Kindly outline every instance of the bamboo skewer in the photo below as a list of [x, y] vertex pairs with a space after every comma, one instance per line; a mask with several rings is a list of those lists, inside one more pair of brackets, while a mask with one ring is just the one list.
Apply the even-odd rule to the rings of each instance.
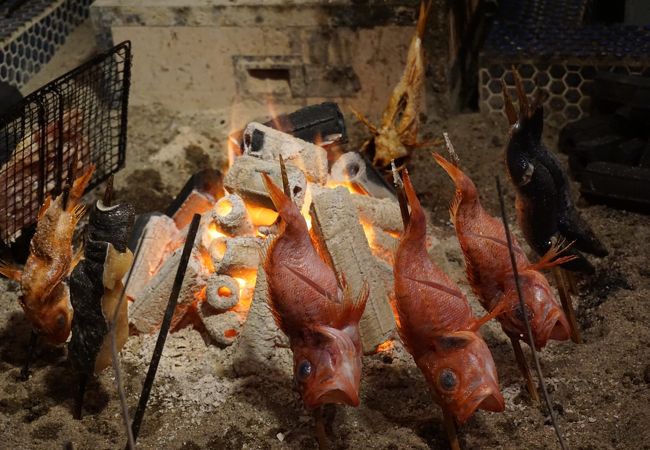
[[562, 306], [569, 322], [572, 341], [578, 344], [582, 343], [581, 333], [576, 319], [575, 312], [572, 302], [571, 295], [571, 286], [566, 271], [557, 266], [552, 269], [554, 275], [555, 283], [559, 293]]
[[21, 370], [19, 379], [22, 381], [28, 380], [30, 375], [30, 368], [32, 356], [35, 352], [37, 346], [38, 340], [38, 335], [34, 329], [32, 329], [31, 332], [26, 355], [25, 363]]
[[444, 424], [447, 434], [450, 447], [451, 450], [460, 450], [460, 446], [457, 435], [456, 426], [453, 415], [449, 413], [443, 409]]
[[325, 428], [324, 416], [323, 411], [323, 406], [320, 406], [314, 410], [315, 428], [315, 434], [318, 444], [319, 450], [328, 450], [328, 443], [327, 436]]
[[517, 364], [520, 370], [526, 381], [527, 389], [531, 398], [535, 403], [540, 401], [538, 392], [530, 371], [518, 338], [519, 337], [511, 337], [510, 338], [512, 346], [514, 351]]
[[[526, 337], [531, 350], [540, 386], [550, 417], [553, 426], [561, 449], [568, 450], [557, 421], [544, 380], [540, 362], [534, 344], [533, 334], [528, 316], [524, 312], [523, 317], [526, 329]], [[525, 303], [521, 289], [520, 281], [511, 237], [505, 210], [504, 200], [501, 188], [499, 177], [496, 177], [496, 184], [499, 200], [501, 212], [501, 216], [505, 232], [516, 289], [520, 307], [525, 312]]]

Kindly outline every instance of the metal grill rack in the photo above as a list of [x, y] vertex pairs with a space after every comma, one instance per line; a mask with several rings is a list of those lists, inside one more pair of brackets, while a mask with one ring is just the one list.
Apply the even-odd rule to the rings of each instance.
[[502, 81], [514, 92], [514, 80], [509, 70], [515, 65], [522, 76], [526, 90], [531, 95], [536, 85], [544, 88], [549, 95], [544, 105], [548, 122], [558, 126], [579, 119], [590, 110], [590, 100], [595, 74], [599, 71], [603, 71], [650, 76], [650, 26], [594, 23], [587, 19], [594, 0], [501, 0], [497, 16], [488, 34], [480, 56], [479, 83], [480, 107], [482, 111], [493, 113], [503, 113]]
[[38, 211], [47, 193], [59, 193], [71, 170], [75, 176], [92, 163], [97, 165], [89, 189], [97, 185], [123, 166], [125, 159], [128, 97], [130, 81], [131, 47], [127, 41], [96, 57], [32, 93], [0, 119], [0, 239], [6, 246], [18, 237], [23, 229], [35, 223]]

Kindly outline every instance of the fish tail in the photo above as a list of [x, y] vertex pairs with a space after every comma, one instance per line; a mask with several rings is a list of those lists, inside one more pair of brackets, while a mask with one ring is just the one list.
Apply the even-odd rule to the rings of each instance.
[[295, 226], [301, 224], [306, 228], [306, 224], [298, 208], [273, 181], [267, 173], [262, 172], [261, 175], [264, 181], [266, 188], [277, 211], [285, 224]]
[[18, 267], [5, 262], [5, 261], [0, 260], [0, 274], [1, 274], [10, 279], [20, 282], [22, 275], [22, 271]]
[[439, 165], [445, 170], [456, 186], [456, 190], [455, 197], [450, 206], [450, 213], [454, 224], [461, 206], [475, 204], [478, 200], [478, 192], [472, 180], [468, 177], [455, 165], [448, 161], [438, 153], [434, 153], [434, 157]]
[[417, 24], [417, 34], [418, 38], [422, 39], [426, 30], [426, 26], [428, 15], [432, 5], [432, 0], [422, 1], [420, 5], [420, 9], [419, 16]]
[[409, 222], [405, 232], [405, 236], [408, 236], [413, 239], [416, 238], [424, 238], [426, 234], [426, 219], [423, 210], [411, 181], [407, 170], [403, 170], [403, 178], [404, 188], [410, 209]]

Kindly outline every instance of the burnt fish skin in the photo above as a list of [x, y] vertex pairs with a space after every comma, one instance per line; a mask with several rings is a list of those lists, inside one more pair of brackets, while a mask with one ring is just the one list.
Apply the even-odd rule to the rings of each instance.
[[542, 143], [543, 119], [543, 110], [539, 95], [531, 106], [525, 95], [518, 76], [516, 76], [520, 110], [518, 116], [505, 90], [504, 95], [507, 113], [511, 126], [505, 157], [507, 170], [516, 190], [517, 220], [529, 245], [540, 255], [544, 255], [555, 242], [562, 240], [573, 244], [566, 250], [567, 254], [576, 256], [576, 258], [561, 265], [567, 270], [594, 273], [594, 267], [580, 252], [586, 252], [600, 257], [608, 255], [608, 251], [595, 234], [587, 222], [583, 219], [573, 203], [568, 180], [557, 157]]

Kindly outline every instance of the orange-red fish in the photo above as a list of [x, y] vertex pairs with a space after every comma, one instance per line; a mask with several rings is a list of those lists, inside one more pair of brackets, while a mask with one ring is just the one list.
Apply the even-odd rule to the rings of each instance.
[[475, 318], [465, 297], [452, 280], [430, 259], [426, 249], [426, 222], [424, 213], [406, 171], [404, 171], [404, 185], [410, 209], [410, 218], [396, 251], [394, 269], [396, 309], [398, 314], [399, 332], [403, 342], [432, 389], [434, 400], [461, 424], [467, 421], [477, 409], [493, 411], [504, 411], [504, 399], [499, 389], [497, 374], [491, 352], [477, 330], [492, 314], [482, 319]]
[[[520, 308], [503, 223], [489, 214], [482, 208], [476, 186], [461, 170], [438, 154], [434, 154], [435, 159], [456, 184], [456, 195], [450, 209], [451, 217], [454, 224], [459, 242], [465, 257], [467, 277], [474, 291], [479, 298], [484, 308], [491, 310], [503, 302], [504, 312], [497, 317], [505, 333], [511, 337], [523, 339], [526, 334], [523, 312]], [[550, 339], [565, 340], [569, 338], [570, 332], [568, 321], [547, 280], [540, 270], [565, 262], [571, 257], [556, 258], [560, 250], [555, 245], [537, 264], [531, 264], [518, 242], [513, 235], [512, 239], [526, 312], [530, 321], [535, 347], [540, 350]]]
[[30, 243], [30, 252], [23, 270], [0, 263], [0, 273], [21, 283], [21, 293], [20, 302], [26, 316], [36, 331], [52, 344], [60, 344], [65, 342], [70, 333], [73, 312], [69, 298], [69, 290], [66, 280], [75, 264], [72, 241], [75, 228], [85, 211], [85, 207], [79, 203], [85, 189], [89, 182], [95, 167], [91, 165], [82, 176], [76, 179], [67, 194], [67, 203], [64, 207], [64, 195], [60, 195], [55, 198], [47, 197], [39, 212], [36, 231]]
[[367, 288], [362, 290], [358, 299], [352, 299], [346, 289], [342, 289], [333, 269], [321, 258], [311, 240], [306, 223], [298, 208], [273, 182], [267, 174], [262, 174], [266, 187], [281, 218], [280, 231], [271, 241], [265, 253], [264, 266], [269, 292], [269, 303], [278, 327], [288, 336], [293, 354], [295, 383], [306, 407], [312, 409], [326, 403], [340, 403], [358, 407], [362, 351], [360, 342], [359, 321], [363, 313], [368, 295]]
[[391, 161], [395, 160], [398, 165], [404, 162], [411, 154], [414, 149], [423, 146], [426, 142], [418, 142], [418, 135], [424, 92], [425, 71], [424, 52], [422, 41], [426, 28], [427, 17], [432, 4], [430, 0], [421, 2], [419, 16], [416, 28], [416, 35], [412, 38], [409, 48], [405, 68], [400, 80], [394, 89], [382, 116], [380, 127], [375, 127], [363, 115], [353, 110], [358, 119], [367, 126], [374, 136], [374, 144], [373, 165], [380, 168], [390, 167]]

